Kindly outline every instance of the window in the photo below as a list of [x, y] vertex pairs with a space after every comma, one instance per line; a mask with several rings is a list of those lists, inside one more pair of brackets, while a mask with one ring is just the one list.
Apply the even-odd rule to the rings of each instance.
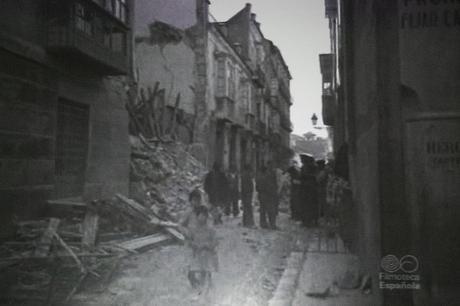
[[94, 17], [93, 13], [89, 10], [89, 8], [77, 2], [74, 7], [75, 11], [75, 27], [82, 32], [90, 36], [92, 36], [94, 31], [93, 24]]
[[106, 0], [105, 5], [106, 10], [108, 11], [117, 18], [124, 22], [125, 24], [128, 20], [127, 19], [127, 0]]
[[225, 95], [226, 87], [226, 78], [225, 59], [223, 58], [219, 58], [217, 64], [217, 95], [221, 96]]
[[228, 63], [228, 95], [230, 99], [235, 100], [236, 90], [236, 78], [235, 67], [232, 63]]
[[276, 95], [278, 91], [278, 83], [277, 78], [276, 80], [275, 78], [271, 80], [271, 84], [270, 88], [272, 95]]

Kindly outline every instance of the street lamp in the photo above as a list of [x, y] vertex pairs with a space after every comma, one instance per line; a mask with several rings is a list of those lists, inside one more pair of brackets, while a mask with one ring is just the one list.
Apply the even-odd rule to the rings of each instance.
[[311, 118], [311, 121], [314, 127], [315, 126], [317, 125], [318, 118], [314, 112]]

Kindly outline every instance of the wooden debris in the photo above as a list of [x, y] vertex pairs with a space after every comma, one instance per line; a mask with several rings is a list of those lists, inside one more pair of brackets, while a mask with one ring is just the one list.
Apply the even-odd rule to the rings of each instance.
[[82, 263], [77, 256], [73, 251], [57, 233], [55, 231], [54, 236], [62, 247], [65, 249], [74, 260], [80, 269], [80, 270], [82, 273], [86, 273], [86, 269], [83, 265]]
[[[175, 129], [177, 122], [177, 114], [180, 103], [181, 94], [177, 95], [174, 107], [168, 105], [166, 98], [166, 92], [165, 88], [159, 89], [159, 82], [156, 82], [153, 89], [149, 87], [147, 89], [141, 88], [137, 93], [137, 89], [129, 95], [129, 100], [126, 105], [131, 121], [131, 127], [135, 129], [130, 132], [158, 142], [172, 142], [175, 138]], [[172, 116], [170, 121], [166, 123], [163, 119], [168, 107], [174, 108]]]
[[[117, 198], [130, 207], [130, 212], [138, 216], [140, 220], [147, 220], [147, 222], [153, 225], [160, 225], [160, 221], [166, 221], [168, 220], [163, 220], [151, 210], [146, 208], [132, 199], [129, 199], [124, 196], [120, 194], [116, 194]], [[178, 230], [170, 227], [164, 227], [164, 230], [179, 240], [184, 242], [185, 238]]]
[[118, 245], [121, 247], [128, 250], [137, 250], [150, 246], [166, 241], [170, 239], [171, 239], [169, 235], [161, 234], [153, 234], [155, 235], [151, 235], [144, 237], [135, 239], [121, 243]]
[[80, 198], [64, 198], [66, 199], [48, 200], [47, 203], [51, 205], [72, 206], [77, 207], [81, 207], [83, 208], [87, 206], [85, 202]]
[[86, 250], [94, 248], [96, 241], [99, 221], [99, 217], [97, 212], [96, 203], [92, 202], [88, 207], [82, 225], [83, 232], [82, 243], [83, 250]]
[[34, 255], [38, 257], [46, 257], [49, 253], [53, 238], [56, 233], [58, 227], [60, 223], [60, 220], [55, 218], [51, 218], [50, 220], [47, 228], [41, 237], [39, 244], [35, 251]]
[[71, 291], [68, 295], [65, 300], [66, 303], [68, 303], [77, 292], [81, 286], [83, 282], [87, 277], [89, 274], [89, 272], [84, 272], [86, 273], [83, 273], [75, 284]]

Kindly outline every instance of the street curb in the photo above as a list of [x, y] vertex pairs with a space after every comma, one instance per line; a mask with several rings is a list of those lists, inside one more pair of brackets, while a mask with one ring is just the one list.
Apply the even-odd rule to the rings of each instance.
[[292, 302], [294, 299], [297, 287], [300, 274], [302, 270], [303, 264], [306, 256], [304, 252], [292, 252], [287, 260], [287, 264], [280, 281], [273, 296], [270, 300], [268, 304], [270, 306], [291, 306]]

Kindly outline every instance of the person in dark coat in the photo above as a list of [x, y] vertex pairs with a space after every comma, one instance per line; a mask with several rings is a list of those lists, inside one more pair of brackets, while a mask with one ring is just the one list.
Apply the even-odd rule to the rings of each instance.
[[254, 227], [253, 207], [252, 204], [254, 190], [253, 175], [250, 165], [245, 165], [241, 175], [241, 197], [243, 212], [242, 222], [243, 226], [248, 227]]
[[304, 226], [309, 227], [314, 226], [318, 218], [318, 212], [319, 212], [317, 196], [317, 188], [316, 175], [315, 162], [313, 157], [309, 155], [305, 154], [300, 154], [302, 165], [300, 173], [301, 188], [300, 195], [300, 211], [302, 222]]
[[209, 201], [211, 205], [211, 214], [214, 220], [214, 224], [222, 224], [222, 211], [226, 204], [229, 200], [229, 185], [228, 180], [225, 174], [221, 169], [221, 167], [218, 163], [214, 163], [213, 168], [205, 177], [204, 188], [205, 191], [208, 195]]
[[297, 166], [297, 163], [294, 159], [291, 166], [286, 170], [290, 177], [290, 205], [291, 219], [297, 221], [301, 221], [301, 217], [299, 211], [300, 207], [300, 191], [301, 187], [300, 176], [300, 171]]
[[232, 168], [228, 174], [227, 179], [228, 179], [229, 187], [229, 197], [225, 207], [225, 213], [228, 217], [229, 216], [231, 212], [235, 218], [239, 215], [239, 209], [238, 204], [240, 196], [239, 191], [239, 178], [234, 168]]
[[328, 177], [328, 171], [325, 166], [325, 160], [319, 160], [316, 162], [317, 172], [316, 176], [317, 184], [317, 196], [319, 212], [318, 213], [319, 218], [320, 218], [324, 217], [325, 213], [326, 203], [326, 188]]
[[268, 163], [268, 167], [262, 167], [260, 172], [257, 176], [256, 182], [256, 186], [259, 198], [260, 206], [260, 228], [267, 228], [276, 229], [276, 218], [278, 211], [278, 198], [276, 174], [273, 168]]

